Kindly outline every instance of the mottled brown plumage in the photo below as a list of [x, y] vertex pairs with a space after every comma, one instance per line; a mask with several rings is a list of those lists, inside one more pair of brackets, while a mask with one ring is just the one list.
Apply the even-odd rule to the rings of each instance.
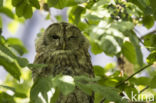
[[[91, 77], [93, 77], [93, 70], [92, 65], [90, 60], [90, 56], [88, 52], [88, 48], [89, 46], [88, 42], [81, 32], [78, 28], [70, 24], [66, 23], [55, 23], [51, 25], [46, 29], [44, 34], [39, 37], [36, 43], [36, 52], [37, 52], [34, 63], [41, 64], [47, 64], [48, 66], [44, 68], [38, 69], [33, 69], [33, 77], [34, 79], [40, 76], [52, 75], [55, 76], [59, 74], [68, 75], [72, 76], [85, 75]], [[62, 95], [58, 98], [57, 103], [93, 103], [93, 96], [89, 96], [77, 88], [76, 88], [74, 92], [67, 96]]]

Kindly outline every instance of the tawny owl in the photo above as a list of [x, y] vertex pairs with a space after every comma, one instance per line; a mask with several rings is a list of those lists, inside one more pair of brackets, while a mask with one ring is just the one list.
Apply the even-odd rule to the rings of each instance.
[[[56, 75], [60, 74], [73, 76], [86, 75], [91, 78], [94, 77], [92, 65], [90, 60], [90, 56], [88, 52], [89, 43], [88, 42], [79, 29], [75, 26], [71, 24], [62, 22], [63, 23], [56, 23], [52, 24], [45, 30], [44, 34], [40, 36], [36, 43], [36, 52], [37, 52], [34, 63], [41, 64], [47, 64], [48, 66], [37, 71], [34, 68], [33, 73], [33, 77], [35, 78], [39, 76], [50, 75], [56, 76]], [[94, 95], [90, 96], [81, 91], [79, 88], [76, 88], [73, 93], [72, 93], [67, 96], [60, 95], [56, 103], [93, 103]]]

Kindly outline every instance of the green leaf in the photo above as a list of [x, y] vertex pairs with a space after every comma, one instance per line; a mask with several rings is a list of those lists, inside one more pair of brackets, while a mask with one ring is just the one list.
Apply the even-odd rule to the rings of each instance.
[[6, 42], [7, 42], [8, 46], [14, 49], [21, 55], [24, 55], [22, 54], [27, 53], [27, 50], [24, 46], [22, 42], [22, 41], [17, 38], [8, 38]]
[[6, 41], [4, 37], [0, 35], [0, 44], [4, 44]]
[[95, 96], [94, 103], [100, 103], [104, 98], [102, 97], [104, 96], [100, 94], [95, 92], [94, 95]]
[[65, 7], [73, 6], [77, 4], [75, 1], [76, 0], [68, 0], [64, 2], [64, 0], [48, 0], [48, 4], [50, 7], [54, 7], [59, 9], [63, 9]]
[[60, 90], [57, 88], [56, 87], [55, 92], [50, 101], [50, 103], [56, 103], [57, 100], [60, 94]]
[[[2, 18], [0, 16], [0, 34], [1, 36], [2, 30]], [[2, 37], [0, 37], [0, 38], [1, 38]]]
[[106, 39], [105, 40], [103, 39], [101, 47], [103, 50], [107, 55], [111, 56], [115, 55], [116, 51], [116, 48], [110, 40]]
[[136, 78], [136, 82], [134, 82], [138, 85], [148, 85], [151, 80], [149, 77], [139, 77], [141, 78]]
[[72, 93], [75, 88], [74, 79], [70, 76], [65, 76], [67, 75], [63, 76], [56, 76], [53, 80], [53, 85], [54, 87], [59, 89], [64, 95], [67, 95], [71, 93], [71, 91]]
[[3, 5], [3, 0], [0, 0], [0, 9]]
[[76, 82], [76, 86], [80, 87], [78, 88], [80, 89], [85, 93], [91, 96], [92, 95], [92, 91], [89, 87], [88, 89], [88, 86], [85, 86], [87, 85], [79, 82]]
[[[77, 26], [78, 26], [79, 29], [83, 31], [87, 30], [85, 29], [88, 28], [88, 24], [80, 21]], [[84, 35], [85, 35], [85, 34], [84, 33]]]
[[[116, 22], [111, 24], [111, 28], [112, 27], [119, 30], [119, 31], [123, 32], [128, 30], [132, 30], [134, 27], [135, 26], [132, 22], [128, 21], [124, 21], [120, 22]], [[119, 27], [119, 25], [120, 25], [120, 26]]]
[[146, 62], [147, 60], [147, 63], [152, 64], [155, 62], [156, 62], [156, 50], [154, 51], [152, 51], [147, 58]]
[[89, 1], [87, 0], [75, 0], [75, 2], [79, 3], [83, 3]]
[[7, 53], [3, 51], [7, 50], [6, 49], [4, 46], [0, 45], [0, 65], [2, 65], [12, 76], [18, 80], [20, 79], [21, 72], [20, 71], [21, 68], [15, 59], [9, 56], [8, 53], [9, 53], [11, 52], [9, 51], [10, 52], [6, 51], [9, 52]]
[[0, 103], [16, 103], [13, 97], [13, 96], [8, 95], [7, 93], [1, 92], [0, 95]]
[[[90, 78], [86, 76], [75, 76], [74, 79], [76, 86], [80, 87], [78, 88], [80, 89], [85, 93], [89, 95], [92, 95], [92, 91], [90, 87], [89, 89], [88, 87], [89, 86], [85, 85], [91, 82], [94, 82], [100, 79], [98, 78]], [[85, 83], [85, 84], [84, 84], [84, 83]]]
[[[21, 103], [21, 100], [23, 101], [24, 98], [24, 100], [28, 98], [30, 90], [30, 88], [32, 85], [32, 76], [30, 70], [26, 69], [22, 69], [21, 71], [22, 75], [21, 76], [20, 81], [18, 81], [11, 76], [12, 75], [7, 75], [7, 76], [3, 84], [10, 87], [15, 89], [16, 90], [12, 92], [14, 92], [14, 95], [12, 95], [13, 97], [18, 99], [19, 100], [20, 100], [19, 102]], [[6, 91], [5, 89], [1, 89], [3, 92], [3, 90]]]
[[144, 1], [146, 0], [140, 0], [142, 1], [138, 0], [129, 0], [129, 2], [131, 2], [137, 5], [140, 9], [144, 10], [147, 6], [146, 2]]
[[26, 2], [28, 1], [23, 0], [25, 1], [21, 1], [20, 6], [19, 4], [16, 8], [16, 12], [17, 16], [22, 17], [23, 15], [25, 19], [31, 18], [33, 13], [32, 8], [32, 6], [28, 3]]
[[29, 62], [26, 58], [16, 57], [16, 59], [21, 67], [24, 67], [28, 65], [29, 63]]
[[99, 84], [106, 86], [113, 87], [117, 86], [116, 85], [119, 81], [118, 82], [117, 78], [112, 79], [114, 78], [105, 78], [107, 77], [103, 78], [99, 81]]
[[69, 22], [72, 22], [74, 24], [78, 24], [80, 20], [81, 15], [85, 10], [86, 9], [80, 6], [75, 6], [73, 7], [72, 8], [69, 13], [69, 17], [67, 18], [69, 18]]
[[[49, 91], [52, 92], [51, 89], [55, 87], [55, 89], [61, 91], [62, 94], [67, 95], [72, 92], [75, 88], [74, 81], [72, 77], [68, 76], [61, 76], [59, 75], [54, 78], [51, 77], [53, 76], [41, 77], [37, 78], [37, 79], [34, 83], [31, 89], [30, 94], [30, 98], [32, 103], [37, 103], [37, 100], [42, 99], [39, 96], [40, 92], [41, 93], [43, 97], [47, 102], [49, 97], [49, 95], [47, 94]], [[51, 102], [54, 101], [55, 98], [53, 97], [51, 100]], [[56, 95], [57, 98], [57, 94], [53, 94]], [[57, 90], [56, 93], [58, 92]]]
[[[99, 0], [95, 2], [94, 1], [90, 3], [91, 6], [94, 9], [98, 8], [98, 7], [101, 7], [110, 3], [114, 2], [114, 1], [110, 1], [110, 0]], [[94, 3], [92, 4], [92, 3]], [[95, 4], [93, 5], [93, 4]]]
[[23, 16], [27, 19], [32, 17], [33, 13], [32, 8], [30, 5], [26, 5], [24, 9], [23, 8], [24, 12], [23, 10], [24, 13]]
[[102, 37], [102, 38], [99, 44], [101, 48], [106, 54], [110, 56], [114, 56], [118, 51], [119, 53], [120, 48], [118, 44], [115, 39], [111, 36], [106, 36]]
[[12, 5], [15, 6], [15, 7], [20, 5], [23, 1], [24, 0], [12, 0]]
[[131, 81], [137, 85], [148, 85], [150, 83], [151, 79], [148, 77], [141, 77], [137, 78], [133, 78]]
[[126, 103], [128, 102], [123, 102], [116, 89], [114, 88], [107, 87], [96, 84], [92, 84], [94, 83], [90, 84], [86, 84], [88, 85], [88, 88], [90, 88], [95, 92], [100, 94], [104, 96], [104, 98], [111, 101], [115, 101], [115, 103]]
[[105, 68], [101, 68], [103, 67], [96, 65], [98, 66], [94, 66], [94, 74], [97, 76], [104, 76], [104, 72], [105, 74], [104, 69]]
[[154, 17], [149, 15], [146, 16], [146, 14], [143, 18], [143, 23], [145, 27], [149, 29], [149, 28], [153, 27], [154, 23]]
[[125, 91], [129, 98], [132, 98], [133, 95], [132, 94], [133, 91], [133, 94], [138, 94], [138, 92], [135, 86], [133, 85], [129, 85], [131, 86], [126, 86]]
[[154, 18], [156, 21], [156, 8], [154, 11]]
[[37, 78], [37, 79], [34, 83], [31, 89], [30, 94], [30, 99], [31, 103], [39, 103], [37, 102], [41, 103], [40, 102], [42, 103], [41, 100], [40, 96], [39, 98], [39, 94], [40, 92], [46, 101], [48, 100], [47, 93], [49, 90], [50, 92], [53, 87], [52, 84], [52, 77], [50, 76], [47, 77], [43, 77]]
[[90, 82], [95, 82], [99, 80], [99, 78], [98, 77], [92, 78], [88, 78], [90, 77], [82, 75], [80, 76], [74, 76], [74, 81], [76, 82], [80, 82], [84, 83], [85, 81], [85, 83]]
[[2, 87], [10, 90], [15, 93], [14, 94], [13, 96], [22, 98], [26, 98], [27, 97], [26, 94], [18, 92], [17, 92], [15, 88], [9, 86], [1, 85], [0, 86], [1, 87]]
[[128, 33], [130, 37], [130, 39], [135, 49], [137, 62], [139, 65], [139, 66], [143, 66], [143, 55], [141, 51], [140, 42], [138, 39], [138, 38], [134, 32], [133, 31], [129, 31], [129, 33]]
[[15, 88], [9, 86], [1, 85], [0, 86], [1, 87], [8, 89], [12, 91], [15, 91]]
[[42, 99], [38, 97], [37, 97], [35, 101], [31, 101], [30, 99], [30, 103], [43, 103]]
[[144, 40], [144, 44], [148, 49], [152, 50], [156, 50], [156, 34], [149, 34], [147, 36], [146, 34], [143, 38]]
[[150, 2], [151, 7], [154, 9], [155, 9], [156, 4], [156, 0], [149, 0]]
[[[25, 11], [24, 9], [25, 9], [27, 4], [22, 0], [20, 4], [20, 6], [19, 4], [16, 8], [16, 12], [17, 16], [22, 17], [24, 15]], [[15, 0], [13, 0], [13, 1], [14, 1]]]
[[3, 13], [9, 17], [13, 19], [14, 19], [14, 15], [12, 11], [9, 9], [5, 7], [0, 7], [0, 13]]
[[0, 44], [1, 51], [13, 59], [17, 61], [18, 65], [22, 66], [19, 68], [24, 67], [28, 65], [28, 60], [27, 59], [16, 56], [8, 47], [1, 45]]
[[23, 54], [27, 53], [27, 49], [22, 45], [17, 45], [19, 44], [15, 45], [17, 44], [10, 44], [12, 45], [7, 45], [17, 51], [20, 56], [25, 55]]
[[90, 24], [98, 24], [102, 19], [96, 15], [98, 15], [99, 14], [95, 15], [91, 14], [88, 14], [85, 16], [89, 23]]
[[135, 49], [131, 42], [126, 41], [123, 45], [122, 48], [122, 52], [123, 54], [131, 63], [136, 64], [137, 62], [136, 54]]
[[156, 81], [155, 83], [156, 79], [156, 76], [154, 76], [153, 79], [152, 79], [150, 84], [152, 85], [149, 87], [153, 88], [156, 88]]
[[[99, 80], [99, 78], [90, 78], [86, 76], [76, 76], [74, 77], [74, 81], [75, 81], [76, 86], [78, 86], [80, 90], [81, 89], [85, 93], [89, 95], [92, 95], [92, 91], [91, 88], [88, 87], [86, 84], [89, 84], [90, 82], [95, 82]], [[85, 84], [84, 84], [85, 83]]]
[[14, 96], [16, 97], [23, 98], [27, 98], [27, 95], [23, 93], [17, 92], [15, 92]]
[[90, 40], [91, 48], [91, 52], [96, 55], [97, 54], [99, 54], [103, 52], [103, 51], [99, 46], [99, 45], [92, 40]]
[[29, 0], [32, 5], [33, 6], [37, 8], [38, 10], [40, 7], [38, 0]]

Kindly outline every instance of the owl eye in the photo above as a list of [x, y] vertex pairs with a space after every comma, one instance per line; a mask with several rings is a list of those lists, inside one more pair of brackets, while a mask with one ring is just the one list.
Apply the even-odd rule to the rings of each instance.
[[72, 36], [68, 38], [70, 39], [68, 40], [73, 39], [77, 38], [77, 36]]
[[55, 39], [59, 39], [60, 37], [56, 35], [53, 35], [52, 38]]

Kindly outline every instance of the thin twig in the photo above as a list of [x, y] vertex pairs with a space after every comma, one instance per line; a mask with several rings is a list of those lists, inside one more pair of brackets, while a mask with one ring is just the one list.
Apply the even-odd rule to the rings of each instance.
[[[140, 42], [144, 45], [144, 44], [141, 38], [136, 35], [136, 36]], [[134, 27], [134, 31], [138, 33], [140, 36], [141, 33], [135, 28]]]
[[[143, 41], [141, 37], [139, 37], [136, 35], [137, 38], [143, 46], [145, 46]], [[134, 27], [134, 31], [138, 33], [140, 36], [140, 32], [135, 28]], [[149, 49], [145, 47], [149, 52], [150, 50]]]
[[2, 28], [0, 28], [0, 36], [2, 33]]
[[90, 24], [86, 18], [84, 19], [87, 24], [90, 25]]
[[144, 70], [153, 64], [149, 64], [143, 67], [139, 70], [133, 74], [123, 81], [119, 83], [116, 87], [116, 88], [120, 86], [133, 77], [137, 74]]
[[140, 91], [139, 94], [143, 93], [143, 92], [149, 88], [150, 86], [149, 85], [147, 86]]
[[146, 34], [142, 36], [141, 37], [142, 40], [146, 35], [151, 34], [155, 34], [156, 33], [156, 29], [152, 30], [154, 31], [149, 32]]
[[144, 43], [141, 38], [140, 39], [137, 35], [138, 40], [144, 45]]
[[46, 0], [41, 0], [40, 3], [41, 7], [41, 11], [43, 8], [43, 10], [48, 12], [50, 17], [50, 19], [53, 23], [54, 21], [52, 18], [52, 14], [50, 8], [46, 2], [44, 1]]

